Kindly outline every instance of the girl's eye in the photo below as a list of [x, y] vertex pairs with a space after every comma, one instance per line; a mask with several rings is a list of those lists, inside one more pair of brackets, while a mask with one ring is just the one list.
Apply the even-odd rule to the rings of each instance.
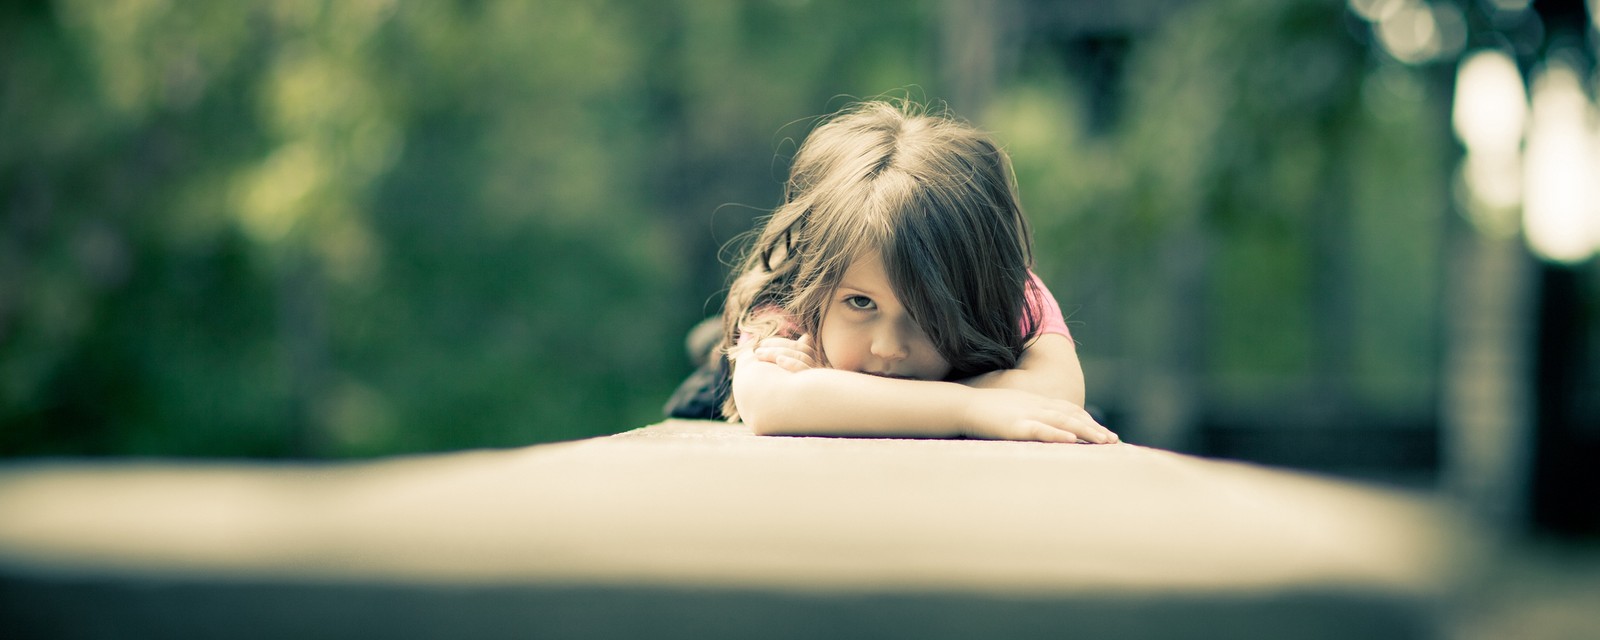
[[860, 310], [870, 310], [875, 308], [875, 304], [871, 299], [864, 296], [857, 295], [853, 295], [846, 298], [844, 302], [848, 306], [853, 309]]

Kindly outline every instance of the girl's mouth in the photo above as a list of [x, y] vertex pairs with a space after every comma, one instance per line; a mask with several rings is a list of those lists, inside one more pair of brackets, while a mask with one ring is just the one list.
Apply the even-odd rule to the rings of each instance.
[[911, 376], [900, 375], [881, 372], [863, 372], [870, 375], [892, 379], [909, 380], [914, 380]]

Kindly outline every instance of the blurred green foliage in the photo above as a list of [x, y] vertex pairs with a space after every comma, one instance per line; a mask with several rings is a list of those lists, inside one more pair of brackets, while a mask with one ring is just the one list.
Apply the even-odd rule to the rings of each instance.
[[[861, 95], [943, 96], [938, 3], [718, 1], [194, 2], [66, 0], [7, 4], [0, 13], [0, 455], [125, 454], [334, 457], [534, 443], [615, 432], [657, 420], [661, 401], [687, 369], [682, 332], [715, 307], [728, 242], [778, 199], [785, 159], [814, 117]], [[1207, 304], [1184, 339], [1201, 343], [1207, 393], [1247, 402], [1333, 384], [1350, 400], [1414, 412], [1431, 408], [1433, 316], [1445, 135], [1423, 75], [1373, 58], [1344, 28], [1341, 2], [1193, 2], [1152, 31], [1135, 35], [1110, 126], [1095, 126], [1088, 112], [1101, 99], [1072, 58], [1043, 40], [1028, 42], [974, 119], [1009, 146], [1038, 236], [1040, 270], [1075, 317], [1094, 389], [1135, 386], [1141, 345], [1162, 331], [1160, 274], [1172, 244], [1199, 248]]]
[[[1219, 0], [1182, 4], [1151, 31], [1131, 36], [1119, 83], [1108, 94], [1088, 94], [1082, 72], [1039, 51], [1027, 51], [1018, 80], [1001, 91], [988, 124], [1010, 143], [1025, 204], [1036, 227], [1040, 270], [1072, 314], [1093, 401], [1112, 409], [1132, 409], [1155, 382], [1175, 374], [1188, 379], [1201, 403], [1199, 420], [1289, 423], [1313, 419], [1411, 427], [1435, 420], [1443, 252], [1450, 209], [1448, 186], [1456, 151], [1448, 129], [1447, 66], [1406, 67], [1380, 54], [1348, 29], [1343, 2]], [[1093, 108], [1113, 100], [1112, 124], [1096, 128]]]
[[[709, 292], [690, 283], [721, 279], [710, 221], [722, 202], [770, 203], [782, 170], [768, 168], [780, 126], [823, 108], [836, 91], [865, 93], [922, 74], [919, 10], [908, 3], [863, 11], [840, 4], [802, 22], [797, 6], [757, 2], [271, 2], [64, 1], [8, 4], [0, 21], [0, 72], [4, 85], [0, 180], [5, 202], [0, 271], [0, 454], [89, 453], [336, 456], [521, 444], [614, 432], [655, 420], [667, 391], [688, 370], [680, 336], [702, 313]], [[750, 212], [740, 210], [731, 226], [748, 228]], [[818, 31], [806, 27], [813, 19], [840, 26]]]

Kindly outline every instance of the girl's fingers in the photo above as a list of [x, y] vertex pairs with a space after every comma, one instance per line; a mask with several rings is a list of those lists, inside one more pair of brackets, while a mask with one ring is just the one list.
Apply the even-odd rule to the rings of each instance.
[[1108, 430], [1090, 420], [1081, 419], [1076, 421], [1075, 430], [1083, 437], [1091, 442], [1099, 444], [1108, 444], [1113, 442], [1114, 435]]
[[1079, 436], [1050, 424], [1041, 422], [1034, 422], [1029, 427], [1026, 439], [1045, 442], [1076, 443], [1080, 441]]
[[792, 372], [820, 367], [816, 353], [810, 342], [810, 336], [806, 335], [798, 339], [775, 337], [761, 341], [755, 351], [757, 358], [780, 366]]
[[1080, 409], [1075, 411], [1060, 411], [1052, 412], [1048, 417], [1047, 423], [1064, 432], [1072, 434], [1075, 439], [1080, 439], [1086, 443], [1103, 444], [1113, 444], [1120, 441], [1116, 434], [1093, 420], [1087, 413]]
[[1119, 443], [1120, 439], [1117, 434], [1095, 421], [1086, 411], [1073, 404], [1068, 411], [1063, 412], [1063, 420], [1060, 427], [1076, 434], [1087, 442], [1103, 444], [1112, 444]]
[[758, 360], [775, 364], [789, 371], [794, 372], [816, 367], [815, 360], [808, 354], [785, 348], [763, 346], [756, 349], [754, 354]]
[[1114, 432], [1104, 426], [1099, 424], [1085, 414], [1085, 418], [1088, 426], [1096, 433], [1101, 436], [1103, 443], [1114, 444], [1121, 442], [1119, 436]]

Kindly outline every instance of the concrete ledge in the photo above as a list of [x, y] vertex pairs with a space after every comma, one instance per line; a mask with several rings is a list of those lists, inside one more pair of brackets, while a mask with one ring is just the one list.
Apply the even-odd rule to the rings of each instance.
[[756, 437], [737, 424], [673, 421], [619, 435], [563, 444], [341, 464], [251, 465], [184, 462], [14, 462], [0, 467], [0, 626], [34, 630], [55, 637], [528, 637], [934, 637], [1099, 635], [1121, 637], [1429, 637], [1438, 629], [1437, 605], [1460, 557], [1449, 513], [1420, 497], [1255, 466], [1196, 458], [1132, 445], [1085, 446], [975, 441]]

